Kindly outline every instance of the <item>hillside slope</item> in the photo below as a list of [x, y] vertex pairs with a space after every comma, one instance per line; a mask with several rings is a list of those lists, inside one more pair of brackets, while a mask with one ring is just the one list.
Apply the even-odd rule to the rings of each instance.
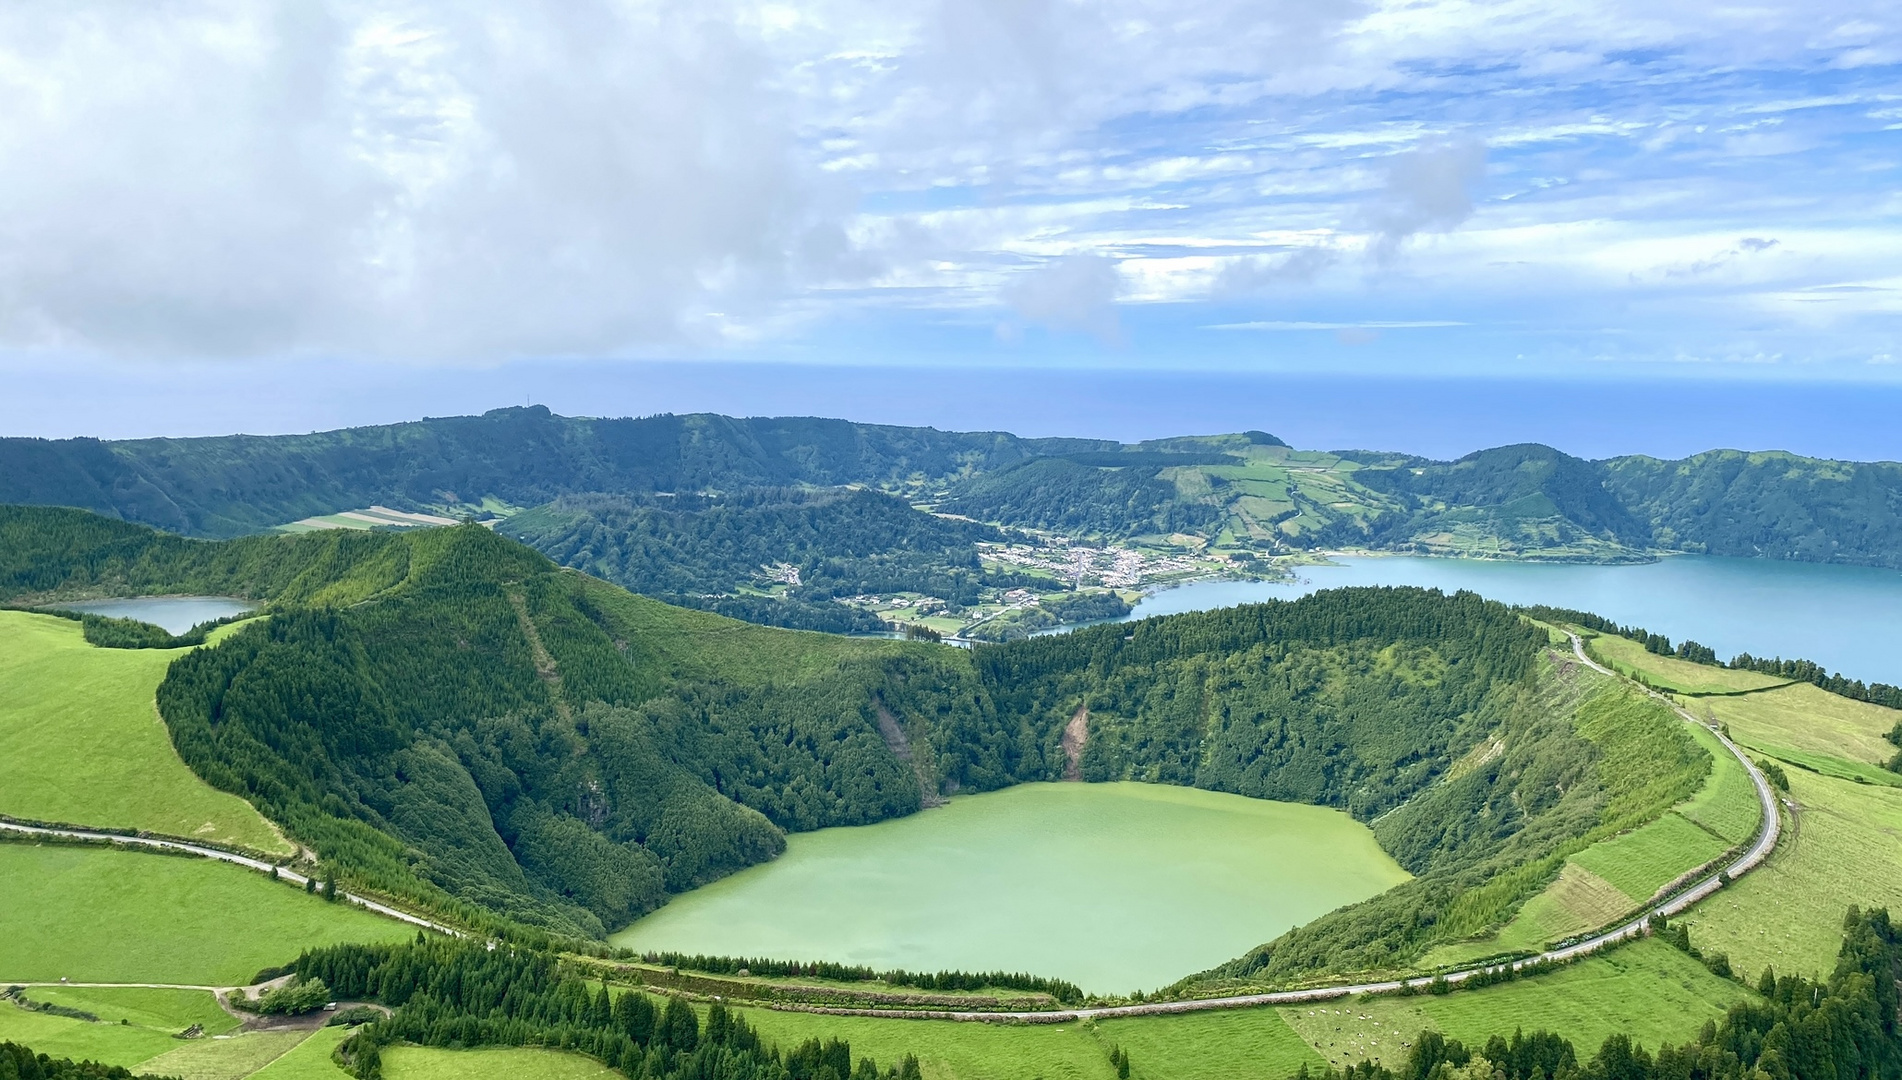
[[[226, 538], [369, 505], [457, 513], [485, 507], [535, 507], [569, 496], [733, 495], [750, 489], [865, 485], [936, 503], [939, 509], [993, 523], [1103, 539], [1199, 539], [1219, 549], [1253, 553], [1350, 546], [1439, 554], [1619, 561], [1663, 550], [1902, 567], [1902, 464], [1829, 461], [1788, 454], [1719, 450], [1672, 462], [1637, 456], [1589, 462], [1537, 444], [1493, 448], [1448, 463], [1383, 452], [1294, 450], [1265, 432], [1165, 439], [1127, 446], [1104, 440], [1022, 438], [1006, 433], [960, 433], [812, 418], [732, 418], [708, 414], [627, 419], [560, 418], [539, 407], [302, 435], [118, 441], [0, 439], [0, 503], [73, 506], [190, 535]], [[553, 549], [568, 537], [544, 524], [532, 530]], [[614, 542], [622, 548], [636, 535], [623, 527]]]
[[[499, 918], [569, 936], [596, 936], [683, 891], [775, 855], [788, 831], [867, 823], [913, 812], [944, 795], [1064, 776], [1172, 783], [1342, 808], [1375, 826], [1378, 840], [1418, 879], [1312, 925], [1237, 977], [1401, 963], [1440, 940], [1500, 922], [1556, 872], [1565, 846], [1658, 813], [1696, 788], [1708, 761], [1661, 710], [1633, 709], [1586, 675], [1546, 656], [1545, 635], [1496, 602], [1411, 588], [1335, 589], [1301, 599], [1111, 625], [969, 652], [940, 646], [776, 630], [669, 606], [569, 570], [479, 525], [393, 533], [325, 533], [219, 541], [187, 541], [76, 511], [14, 508], [0, 513], [0, 533], [18, 546], [0, 569], [0, 587], [20, 603], [78, 591], [169, 589], [233, 593], [266, 602], [269, 616], [176, 660], [159, 688], [159, 707], [182, 758], [214, 786], [246, 796], [348, 883], [491, 926]], [[1605, 762], [1648, 761], [1641, 779]]]

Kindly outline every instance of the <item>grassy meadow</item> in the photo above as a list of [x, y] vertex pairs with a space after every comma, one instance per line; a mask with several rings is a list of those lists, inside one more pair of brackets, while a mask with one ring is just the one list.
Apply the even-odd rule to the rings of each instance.
[[350, 1075], [333, 1062], [331, 1055], [333, 1051], [350, 1033], [350, 1029], [340, 1026], [321, 1028], [291, 1050], [252, 1075], [257, 1080], [351, 1080]]
[[175, 1043], [176, 1048], [139, 1064], [138, 1072], [156, 1076], [175, 1077], [181, 1080], [243, 1080], [291, 1052], [309, 1036], [308, 1030], [254, 1031], [224, 1039], [206, 1038]]
[[1718, 1018], [1731, 1004], [1755, 996], [1751, 990], [1712, 975], [1702, 964], [1662, 942], [1646, 939], [1579, 962], [1552, 974], [1481, 989], [1434, 996], [1358, 998], [1279, 1010], [1291, 1026], [1336, 1065], [1369, 1058], [1397, 1065], [1420, 1030], [1431, 1029], [1472, 1044], [1495, 1034], [1509, 1037], [1515, 1029], [1554, 1031], [1572, 1040], [1583, 1058], [1595, 1052], [1606, 1036], [1623, 1031], [1652, 1049], [1662, 1042], [1682, 1042], [1694, 1035], [1704, 1021]]
[[[812, 1037], [848, 1040], [855, 1057], [869, 1055], [883, 1068], [909, 1053], [918, 1056], [924, 1080], [1115, 1080], [1106, 1046], [1084, 1024], [1038, 1025], [1009, 1025], [829, 1016], [795, 1012], [747, 1009], [743, 1015], [765, 1038], [786, 1049]], [[1150, 1061], [1133, 1063], [1147, 1077]]]
[[239, 867], [198, 858], [120, 851], [91, 846], [0, 843], [0, 981], [55, 981], [63, 977], [79, 981], [238, 985], [262, 968], [287, 962], [305, 948], [345, 941], [396, 941], [414, 936], [415, 929], [344, 904], [333, 904]]
[[77, 621], [16, 611], [0, 611], [0, 703], [0, 813], [26, 819], [143, 830], [281, 853], [293, 850], [284, 839], [247, 801], [204, 784], [180, 759], [155, 706], [155, 692], [168, 667], [184, 650], [104, 649], [87, 644]]
[[1790, 768], [1791, 795], [1798, 806], [1795, 822], [1770, 860], [1683, 917], [1698, 949], [1728, 953], [1734, 966], [1753, 980], [1767, 963], [1781, 972], [1801, 972], [1817, 978], [1830, 972], [1841, 941], [1842, 920], [1848, 905], [1885, 906], [1902, 913], [1902, 789], [1860, 784]]
[[1651, 653], [1636, 641], [1611, 634], [1588, 635], [1589, 651], [1602, 663], [1627, 676], [1638, 672], [1652, 685], [1660, 689], [1695, 694], [1728, 694], [1760, 690], [1785, 684], [1790, 680], [1747, 670], [1736, 670], [1701, 664]]
[[383, 1075], [388, 1080], [572, 1080], [620, 1080], [621, 1075], [589, 1057], [552, 1050], [524, 1048], [490, 1048], [470, 1050], [454, 1050], [400, 1045], [382, 1050]]

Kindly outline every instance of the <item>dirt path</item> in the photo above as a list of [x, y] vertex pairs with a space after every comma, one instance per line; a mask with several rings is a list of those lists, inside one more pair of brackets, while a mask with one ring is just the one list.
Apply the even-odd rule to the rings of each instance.
[[1081, 781], [1079, 764], [1081, 754], [1087, 742], [1089, 714], [1086, 706], [1081, 706], [1067, 723], [1061, 737], [1061, 745], [1066, 758], [1064, 781]]

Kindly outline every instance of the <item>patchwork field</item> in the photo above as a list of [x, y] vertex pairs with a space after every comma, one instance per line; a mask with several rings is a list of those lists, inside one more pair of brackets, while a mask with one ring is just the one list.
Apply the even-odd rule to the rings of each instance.
[[203, 783], [179, 758], [155, 706], [155, 691], [169, 665], [183, 650], [101, 649], [86, 643], [78, 621], [15, 611], [0, 611], [0, 740], [0, 813], [26, 819], [144, 830], [282, 853], [293, 849], [248, 802]]
[[254, 872], [214, 861], [81, 846], [0, 843], [0, 980], [135, 982], [230, 985], [246, 982], [261, 968], [284, 963], [306, 948], [343, 941], [394, 941], [412, 938], [415, 929], [343, 904], [332, 904]]

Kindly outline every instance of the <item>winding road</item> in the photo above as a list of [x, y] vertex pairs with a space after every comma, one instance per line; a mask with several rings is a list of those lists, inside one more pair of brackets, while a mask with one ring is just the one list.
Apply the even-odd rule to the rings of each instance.
[[[299, 887], [305, 886], [309, 879], [305, 876], [263, 860], [213, 847], [180, 840], [118, 833], [68, 826], [32, 825], [0, 818], [0, 831], [68, 840], [95, 841], [186, 853], [241, 866], [264, 873], [277, 869], [279, 878]], [[383, 916], [449, 935], [462, 936], [460, 931], [366, 897], [339, 891], [339, 899]]]
[[[1124, 1017], [1316, 1002], [1358, 994], [1426, 988], [1430, 978], [1411, 978], [1211, 998], [1049, 1011], [880, 1010], [764, 1003], [765, 1007], [832, 1015], [1011, 1023], [1060, 1023], [1084, 1019]], [[1759, 865], [1772, 853], [1781, 835], [1780, 807], [1773, 788], [1750, 758], [1720, 730], [1708, 729], [1748, 772], [1759, 798], [1762, 816], [1759, 834], [1748, 850], [1715, 873], [1686, 885], [1633, 919], [1569, 945], [1510, 962], [1514, 971], [1536, 963], [1570, 961], [1643, 934], [1648, 915], [1676, 916], [1722, 888], [1726, 879], [1736, 879]], [[65, 839], [100, 841], [189, 853], [269, 873], [274, 864], [244, 855], [179, 840], [126, 835], [72, 827], [29, 825], [0, 819], [0, 830]], [[340, 898], [378, 914], [438, 932], [460, 936], [459, 931], [365, 897], [340, 892]], [[1453, 985], [1506, 965], [1494, 963], [1445, 972], [1441, 977]], [[1570, 634], [1572, 648], [1579, 662], [1609, 677], [1624, 678], [1589, 658], [1578, 635]], [[1670, 706], [1684, 721], [1702, 726], [1696, 718], [1661, 693], [1639, 685], [1644, 692]], [[279, 877], [301, 887], [307, 878], [279, 867]], [[68, 983], [72, 986], [159, 985], [143, 984]]]

